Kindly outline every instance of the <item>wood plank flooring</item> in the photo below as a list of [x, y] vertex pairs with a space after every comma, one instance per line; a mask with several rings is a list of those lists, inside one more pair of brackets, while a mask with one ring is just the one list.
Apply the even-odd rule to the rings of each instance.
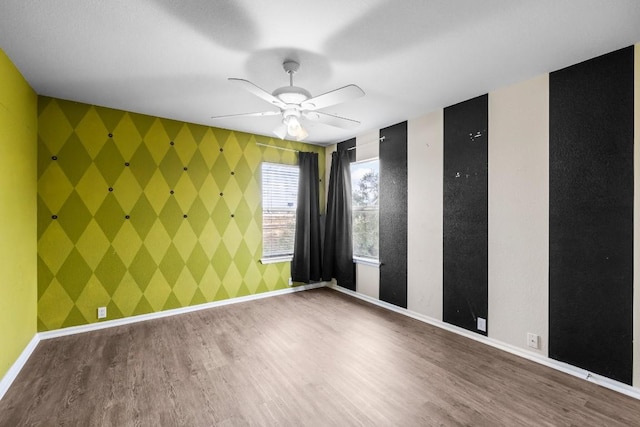
[[245, 425], [320, 426], [446, 426], [467, 425], [490, 426], [623, 426], [640, 425], [639, 401], [451, 333], [327, 289], [322, 288], [67, 337], [42, 341], [0, 404], [0, 426], [241, 426]]

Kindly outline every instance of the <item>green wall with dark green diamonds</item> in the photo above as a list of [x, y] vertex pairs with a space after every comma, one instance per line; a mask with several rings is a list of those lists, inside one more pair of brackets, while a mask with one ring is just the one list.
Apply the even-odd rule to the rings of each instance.
[[[183, 307], [286, 288], [290, 275], [289, 263], [261, 264], [262, 240], [260, 165], [262, 161], [297, 164], [297, 156], [293, 149], [319, 153], [320, 178], [324, 176], [324, 147], [281, 140], [45, 97], [38, 97], [38, 331], [44, 331], [97, 322], [97, 307], [107, 306], [108, 320]], [[256, 142], [290, 149], [284, 150], [261, 146]]]

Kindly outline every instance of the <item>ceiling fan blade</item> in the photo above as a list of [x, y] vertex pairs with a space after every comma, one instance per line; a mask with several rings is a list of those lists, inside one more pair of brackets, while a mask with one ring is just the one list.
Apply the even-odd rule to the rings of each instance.
[[338, 116], [326, 113], [315, 111], [307, 111], [302, 114], [306, 119], [322, 123], [328, 125], [344, 129], [354, 129], [361, 125], [359, 121]]
[[365, 95], [364, 91], [358, 86], [351, 84], [335, 90], [316, 96], [305, 101], [300, 104], [303, 110], [316, 110], [348, 101]]
[[242, 86], [246, 90], [259, 97], [267, 102], [280, 108], [285, 108], [286, 104], [276, 97], [249, 81], [244, 79], [233, 78], [229, 78], [229, 80], [238, 84]]
[[235, 114], [216, 116], [211, 116], [212, 119], [230, 118], [235, 117], [257, 117], [270, 116], [279, 115], [282, 113], [279, 111], [267, 111], [265, 112], [245, 113]]

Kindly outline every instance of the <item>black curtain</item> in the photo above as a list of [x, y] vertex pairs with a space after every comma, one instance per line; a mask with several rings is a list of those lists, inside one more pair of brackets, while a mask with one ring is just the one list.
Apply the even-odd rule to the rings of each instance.
[[322, 258], [320, 224], [319, 193], [318, 154], [309, 152], [298, 152], [299, 164], [299, 175], [298, 198], [296, 216], [296, 222], [293, 258], [291, 264], [291, 277], [294, 282], [301, 282], [320, 281], [322, 273]]
[[325, 224], [323, 280], [328, 281], [334, 278], [341, 287], [355, 290], [355, 266], [353, 262], [352, 223], [352, 197], [349, 150], [332, 152], [332, 158]]

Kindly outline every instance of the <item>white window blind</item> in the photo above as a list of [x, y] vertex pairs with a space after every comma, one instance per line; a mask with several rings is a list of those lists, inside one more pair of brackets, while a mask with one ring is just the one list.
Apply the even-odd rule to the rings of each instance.
[[262, 257], [264, 261], [280, 258], [287, 258], [293, 256], [298, 187], [299, 167], [295, 166], [262, 162], [262, 188], [263, 250]]

